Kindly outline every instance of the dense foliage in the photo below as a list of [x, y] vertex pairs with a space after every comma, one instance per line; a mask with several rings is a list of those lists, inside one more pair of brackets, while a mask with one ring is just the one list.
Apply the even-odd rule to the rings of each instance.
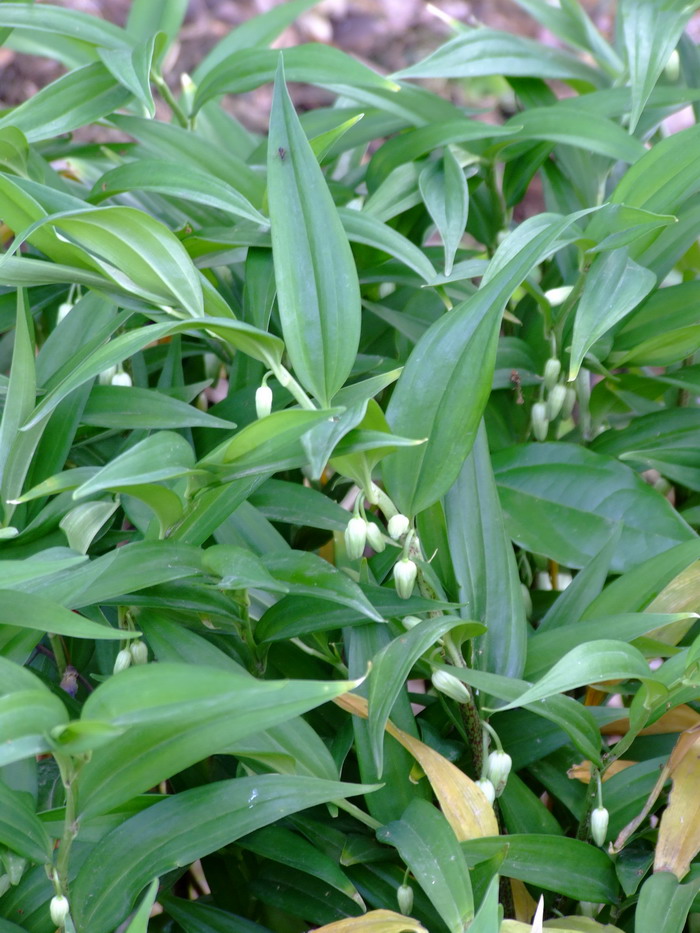
[[[553, 45], [452, 22], [453, 37], [429, 57], [388, 78], [330, 46], [268, 47], [313, 0], [284, 2], [223, 38], [176, 94], [162, 74], [188, 0], [134, 0], [126, 28], [46, 3], [1, 2], [1, 37], [12, 49], [57, 58], [66, 74], [0, 118], [0, 331], [0, 494], [0, 933], [145, 933], [291, 933], [327, 925], [328, 933], [512, 933], [533, 929], [681, 933], [700, 913], [700, 672], [700, 408], [700, 125], [700, 55], [684, 29], [698, 2], [619, 0], [614, 42], [603, 39], [576, 0], [517, 0], [558, 41]], [[226, 110], [233, 96], [275, 83], [268, 140], [251, 133]], [[285, 81], [320, 85], [334, 103], [297, 115]], [[689, 128], [670, 135], [667, 119], [687, 107]], [[448, 100], [450, 86], [476, 103], [472, 110]], [[490, 114], [477, 105], [485, 90], [498, 102]]]

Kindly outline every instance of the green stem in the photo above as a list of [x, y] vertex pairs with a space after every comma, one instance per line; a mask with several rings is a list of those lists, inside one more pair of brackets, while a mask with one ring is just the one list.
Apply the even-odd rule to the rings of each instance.
[[60, 635], [49, 634], [49, 639], [54, 656], [57, 668], [60, 678], [62, 678], [65, 672], [67, 665], [67, 661], [63, 644]]
[[379, 829], [383, 824], [369, 815], [353, 804], [343, 799], [339, 799], [331, 802], [340, 809], [343, 810], [373, 830]]
[[366, 498], [372, 504], [378, 506], [387, 520], [398, 514], [398, 509], [388, 495], [378, 486], [373, 481], [366, 493]]
[[69, 862], [72, 845], [78, 834], [79, 829], [76, 817], [76, 797], [74, 785], [80, 769], [75, 760], [67, 756], [58, 754], [54, 756], [58, 766], [66, 796], [63, 833], [58, 850], [54, 880], [63, 895], [68, 897]]
[[158, 73], [153, 73], [151, 77], [159, 92], [164, 101], [167, 103], [176, 119], [182, 128], [188, 129], [189, 125], [188, 118], [176, 100], [165, 80]]
[[288, 390], [302, 408], [309, 410], [316, 410], [316, 406], [310, 397], [304, 391], [297, 381], [282, 364], [273, 367], [274, 374], [282, 386]]

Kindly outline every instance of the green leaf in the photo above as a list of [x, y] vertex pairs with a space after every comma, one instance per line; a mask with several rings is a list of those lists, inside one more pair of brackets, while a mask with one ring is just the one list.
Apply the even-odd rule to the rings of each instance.
[[263, 556], [263, 563], [273, 576], [287, 585], [291, 593], [330, 601], [349, 608], [371, 620], [382, 623], [383, 619], [356, 583], [345, 574], [317, 555], [307, 552], [289, 550], [291, 551], [267, 554]]
[[130, 49], [115, 49], [99, 48], [98, 53], [102, 62], [116, 81], [137, 98], [150, 118], [155, 116], [156, 109], [150, 86], [150, 74], [156, 48], [156, 37], [147, 33], [141, 33], [149, 37], [144, 41], [139, 41]]
[[250, 496], [249, 502], [271, 521], [310, 527], [333, 531], [344, 531], [348, 521], [349, 513], [329, 497], [312, 488], [276, 479], [270, 479]]
[[23, 289], [18, 289], [15, 332], [11, 371], [0, 426], [0, 485], [7, 522], [10, 518], [13, 510], [8, 508], [4, 503], [20, 491], [10, 487], [6, 473], [9, 456], [19, 428], [29, 415], [35, 403], [36, 385], [35, 358], [33, 340], [33, 324], [29, 311], [26, 294]]
[[[497, 853], [504, 845], [508, 845], [508, 852], [499, 870], [501, 874], [579, 900], [592, 900], [597, 903], [613, 903], [617, 901], [619, 887], [612, 862], [606, 853], [600, 849], [579, 840], [549, 835], [517, 835], [478, 839], [460, 844], [468, 865], [473, 866]], [[556, 865], [556, 871], [552, 871], [552, 865]]]
[[280, 826], [270, 826], [243, 837], [239, 842], [240, 847], [253, 852], [260, 856], [295, 868], [340, 891], [357, 902], [364, 908], [364, 903], [357, 890], [349, 879], [341, 870], [335, 861], [304, 838]]
[[147, 933], [149, 920], [151, 915], [151, 911], [155, 902], [158, 892], [159, 882], [156, 877], [147, 890], [138, 909], [123, 933]]
[[279, 312], [288, 353], [297, 376], [304, 386], [316, 396], [324, 407], [345, 381], [353, 365], [359, 341], [360, 323], [360, 292], [354, 260], [344, 231], [321, 171], [295, 113], [284, 83], [284, 71], [280, 60], [276, 77], [268, 149], [268, 190]]
[[377, 831], [377, 838], [396, 847], [401, 857], [423, 889], [451, 933], [462, 933], [474, 917], [474, 905], [469, 874], [458, 840], [446, 819], [432, 804], [422, 800], [414, 800], [404, 812], [400, 820], [391, 822]]
[[587, 619], [585, 624], [569, 624], [548, 632], [536, 632], [528, 641], [528, 656], [524, 676], [532, 680], [541, 675], [568, 652], [575, 648], [597, 640], [611, 637], [621, 641], [632, 641], [655, 630], [679, 621], [694, 617], [693, 613], [637, 613], [631, 612], [618, 614], [597, 619]]
[[52, 746], [46, 734], [53, 728], [64, 725], [68, 720], [68, 713], [62, 702], [42, 685], [40, 689], [18, 689], [0, 698], [0, 734], [3, 738], [0, 742], [0, 767], [50, 751]]
[[573, 331], [569, 380], [576, 379], [586, 353], [597, 340], [632, 311], [646, 297], [656, 284], [656, 277], [654, 273], [630, 259], [623, 248], [606, 252], [596, 257], [588, 274], [576, 313]]
[[700, 189], [700, 180], [694, 171], [700, 151], [700, 126], [696, 125], [666, 138], [656, 144], [624, 174], [611, 196], [612, 203], [641, 208], [658, 213], [674, 213], [694, 193]]
[[240, 193], [226, 182], [192, 166], [179, 165], [169, 161], [154, 159], [141, 159], [112, 169], [102, 176], [95, 185], [90, 195], [93, 204], [127, 191], [136, 190], [151, 192], [190, 201], [220, 210], [230, 215], [243, 218], [257, 224], [266, 225], [270, 222]]
[[634, 163], [647, 152], [642, 144], [617, 124], [598, 113], [590, 113], [570, 100], [544, 107], [529, 108], [511, 118], [515, 139], [542, 140], [576, 147], [588, 152], [594, 152], [610, 159]]
[[128, 36], [124, 30], [103, 19], [77, 11], [50, 5], [45, 9], [40, 9], [33, 4], [5, 2], [0, 9], [0, 27], [5, 27], [28, 33], [57, 34], [108, 48], [128, 47], [131, 43]]
[[618, 14], [620, 21], [630, 78], [632, 94], [632, 104], [629, 129], [630, 133], [634, 131], [653, 88], [680, 38], [688, 21], [699, 4], [685, 0], [672, 0], [662, 3], [652, 0], [621, 0]]
[[378, 775], [381, 776], [383, 764], [384, 730], [399, 692], [401, 691], [413, 665], [443, 635], [458, 625], [464, 625], [464, 630], [459, 633], [466, 639], [483, 633], [486, 628], [478, 623], [465, 623], [460, 616], [443, 615], [424, 620], [413, 628], [389, 643], [374, 656], [369, 677], [369, 736]]
[[501, 315], [507, 300], [535, 264], [548, 254], [554, 244], [580, 216], [575, 214], [565, 218], [547, 214], [524, 222], [515, 233], [505, 239], [492, 259], [479, 291], [456, 306], [430, 326], [413, 350], [398, 381], [387, 408], [387, 419], [393, 431], [402, 436], [428, 437], [427, 444], [393, 453], [384, 463], [384, 475], [389, 493], [401, 511], [408, 515], [415, 515], [438, 500], [454, 483], [471, 448], [491, 389]]
[[305, 11], [317, 4], [320, 0], [288, 0], [284, 4], [271, 8], [261, 15], [253, 17], [239, 25], [223, 39], [215, 45], [195, 70], [194, 77], [196, 83], [201, 83], [204, 77], [225, 59], [236, 52], [258, 46], [267, 46], [273, 41]]
[[481, 424], [475, 443], [456, 480], [444, 499], [450, 558], [458, 586], [457, 597], [463, 605], [462, 616], [487, 623], [487, 632], [475, 642], [475, 665], [484, 670], [512, 677], [521, 677], [526, 655], [527, 625], [519, 576], [514, 553], [505, 525], [493, 473], [485, 427]]
[[[569, 736], [573, 743], [585, 757], [601, 766], [602, 762], [600, 748], [601, 741], [599, 727], [588, 709], [569, 696], [553, 695], [527, 706], [529, 711], [554, 723]], [[494, 696], [501, 700], [515, 701], [523, 691], [527, 691], [531, 686], [528, 682], [468, 668], [443, 666], [449, 673], [478, 690], [483, 694]]]
[[112, 116], [110, 122], [120, 130], [138, 140], [140, 149], [154, 159], [191, 167], [197, 172], [205, 172], [224, 181], [257, 207], [261, 205], [265, 188], [264, 183], [251, 167], [232, 151], [223, 150], [219, 145], [188, 130], [160, 121], [121, 115]]
[[10, 788], [0, 780], [0, 842], [22, 856], [40, 863], [49, 863], [52, 857], [52, 844], [41, 820], [36, 816], [30, 795]]
[[431, 282], [435, 277], [435, 270], [423, 251], [391, 227], [369, 214], [356, 210], [341, 207], [337, 210], [344, 229], [350, 241], [368, 245], [387, 253], [398, 259], [427, 282]]
[[119, 501], [110, 499], [106, 501], [96, 501], [80, 504], [65, 514], [59, 523], [59, 527], [65, 534], [70, 548], [80, 554], [86, 554], [91, 544], [103, 527], [119, 507]]
[[361, 90], [397, 92], [398, 88], [395, 82], [383, 77], [365, 65], [336, 48], [320, 43], [309, 43], [280, 51], [256, 48], [243, 49], [229, 55], [207, 73], [197, 89], [194, 107], [195, 112], [208, 101], [224, 94], [238, 94], [258, 87], [273, 80], [282, 60], [289, 80], [342, 90], [343, 95], [363, 101]]
[[[0, 624], [10, 625], [77, 638], [117, 640], [133, 637], [137, 637], [138, 633], [116, 629], [91, 621], [43, 596], [12, 590], [1, 590], [0, 595]], [[51, 581], [46, 586], [51, 590]]]
[[137, 387], [94, 385], [80, 419], [83, 424], [126, 430], [196, 427], [231, 430], [236, 427], [233, 423], [214, 416], [182, 401], [154, 390]]
[[670, 872], [663, 871], [654, 873], [646, 879], [640, 890], [638, 904], [635, 916], [635, 933], [681, 933], [685, 926], [687, 917], [694, 899], [700, 889], [700, 875], [695, 874], [686, 884], [680, 884], [678, 878]]
[[452, 271], [455, 255], [465, 231], [468, 215], [469, 193], [464, 172], [449, 148], [445, 148], [442, 161], [429, 163], [420, 174], [419, 183], [422, 198], [441, 236], [445, 255], [444, 270], [445, 276], [449, 276]]
[[159, 899], [168, 914], [173, 917], [186, 933], [271, 933], [267, 928], [242, 917], [204, 903], [200, 900], [194, 901], [175, 898], [168, 895], [161, 895]]
[[186, 13], [188, 4], [187, 0], [143, 0], [133, 0], [130, 7], [126, 25], [126, 29], [129, 34], [137, 39], [154, 35], [160, 31], [167, 35], [169, 42], [173, 41], [178, 34]]
[[[131, 96], [130, 91], [119, 85], [105, 65], [96, 62], [70, 72], [49, 84], [0, 119], [0, 128], [14, 126], [22, 132], [30, 143], [49, 139], [100, 119], [123, 106]], [[3, 5], [3, 14], [6, 7], [16, 4]], [[5, 17], [0, 12], [0, 23]]]
[[[261, 617], [256, 626], [256, 636], [262, 643], [277, 641], [314, 631], [322, 631], [365, 623], [365, 616], [352, 609], [339, 607], [328, 600], [320, 601], [290, 595], [269, 608]], [[362, 590], [383, 618], [402, 617], [407, 614], [451, 608], [450, 604], [415, 596], [407, 600], [400, 599], [393, 588], [363, 586]]]
[[498, 75], [581, 80], [598, 87], [603, 81], [599, 72], [584, 64], [569, 53], [543, 45], [532, 40], [487, 28], [479, 28], [459, 35], [445, 44], [425, 59], [395, 74], [395, 78], [467, 78], [490, 75]]
[[170, 431], [160, 431], [144, 439], [115, 458], [75, 490], [73, 498], [78, 499], [107, 490], [123, 490], [127, 491], [129, 487], [171, 479], [186, 475], [193, 471], [195, 455], [191, 446], [182, 436]]
[[575, 647], [563, 657], [535, 684], [514, 701], [501, 708], [502, 710], [513, 709], [582, 686], [611, 680], [628, 679], [646, 680], [651, 676], [647, 662], [639, 651], [624, 642], [607, 639], [601, 639], [596, 641], [588, 641]]
[[599, 552], [618, 523], [622, 526], [620, 541], [611, 565], [614, 572], [623, 572], [636, 564], [694, 536], [669, 503], [623, 464], [571, 444], [530, 444], [497, 453], [492, 460], [509, 533], [518, 544], [536, 553], [545, 554], [568, 567], [582, 567]]
[[204, 551], [203, 565], [206, 570], [221, 579], [218, 585], [220, 589], [234, 590], [254, 588], [283, 593], [290, 591], [288, 585], [276, 579], [266, 568], [262, 560], [245, 548], [228, 545], [214, 545]]
[[259, 681], [240, 674], [200, 665], [161, 663], [144, 667], [133, 667], [109, 679], [90, 694], [83, 707], [82, 717], [130, 727], [108, 745], [94, 751], [89, 765], [81, 773], [78, 786], [79, 809], [83, 815], [103, 813], [210, 755], [223, 752], [244, 737], [286, 721], [351, 689], [355, 683], [304, 681]]
[[[266, 775], [219, 782], [185, 791], [132, 817], [106, 836], [81, 867], [72, 887], [73, 909], [78, 925], [95, 933], [108, 933], [126, 917], [136, 897], [149, 880], [181, 865], [185, 865], [291, 813], [331, 800], [366, 793], [373, 788], [363, 785], [322, 781], [315, 778]], [[139, 840], [138, 851], [134, 851], [134, 838]]]

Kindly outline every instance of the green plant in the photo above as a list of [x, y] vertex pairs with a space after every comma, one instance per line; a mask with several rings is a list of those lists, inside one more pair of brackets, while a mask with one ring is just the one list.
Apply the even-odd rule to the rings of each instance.
[[[698, 50], [683, 30], [698, 3], [620, 0], [614, 45], [600, 35], [576, 1], [517, 0], [566, 47], [554, 48], [486, 28], [463, 29], [429, 57], [388, 79], [332, 47], [311, 44], [278, 52], [267, 47], [313, 0], [285, 2], [224, 37], [175, 95], [162, 74], [163, 58], [184, 17], [187, 0], [134, 0], [126, 29], [46, 3], [0, 2], [0, 28], [8, 45], [60, 60], [67, 74], [0, 117], [0, 200], [5, 249], [0, 258], [1, 395], [0, 794], [0, 933], [115, 933], [291, 933], [328, 924], [329, 933], [541, 929], [680, 933], [700, 909], [700, 821], [696, 794], [700, 580], [699, 364], [700, 128], [666, 135], [663, 120], [683, 107], [700, 107]], [[483, 78], [506, 78], [502, 109], [516, 104], [512, 117], [491, 123], [414, 81]], [[221, 106], [221, 99], [275, 82], [268, 140], [255, 136]], [[284, 81], [313, 83], [335, 94], [335, 103], [297, 116]], [[157, 97], [171, 108], [171, 120], [155, 119]]]

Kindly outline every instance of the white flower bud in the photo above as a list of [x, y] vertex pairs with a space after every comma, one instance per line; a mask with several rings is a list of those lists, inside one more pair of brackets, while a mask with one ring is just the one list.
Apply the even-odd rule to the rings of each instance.
[[130, 375], [121, 369], [120, 371], [115, 372], [111, 379], [111, 386], [124, 386], [129, 387], [133, 385]]
[[475, 782], [491, 805], [494, 803], [496, 794], [495, 793], [495, 789], [493, 783], [487, 778], [481, 778]]
[[258, 419], [265, 417], [271, 413], [273, 397], [272, 391], [265, 383], [256, 389], [255, 399], [256, 413]]
[[128, 648], [126, 648], [119, 651], [116, 658], [113, 669], [113, 674], [117, 674], [131, 666], [132, 660], [132, 655]]
[[131, 642], [129, 646], [129, 651], [133, 665], [143, 665], [148, 663], [148, 649], [146, 644], [142, 640], [138, 639]]
[[70, 909], [68, 899], [62, 895], [56, 895], [51, 899], [50, 906], [50, 916], [53, 923], [60, 928], [64, 928]]
[[367, 537], [367, 522], [361, 516], [354, 516], [349, 520], [344, 533], [345, 544], [348, 557], [353, 560], [360, 559], [363, 555]]
[[551, 391], [557, 383], [561, 370], [561, 363], [559, 359], [555, 358], [549, 358], [546, 362], [543, 376], [544, 384], [547, 390]]
[[669, 82], [674, 83], [678, 80], [680, 73], [680, 57], [678, 52], [675, 48], [669, 57], [664, 69], [665, 76]]
[[98, 381], [99, 385], [111, 385], [113, 378], [117, 372], [117, 366], [111, 366], [99, 374]]
[[609, 816], [608, 810], [604, 807], [599, 806], [592, 810], [590, 817], [590, 825], [591, 835], [596, 845], [603, 846], [607, 835]]
[[407, 599], [411, 596], [417, 575], [417, 568], [415, 563], [411, 560], [407, 558], [402, 558], [394, 565], [393, 572], [395, 585], [398, 596], [403, 599]]
[[567, 390], [563, 385], [559, 384], [554, 386], [547, 398], [546, 409], [547, 418], [552, 421], [560, 414], [565, 400]]
[[570, 387], [566, 387], [566, 394], [560, 414], [563, 420], [568, 419], [572, 413], [577, 400], [576, 392], [574, 388], [569, 386]]
[[534, 436], [537, 440], [542, 441], [546, 440], [548, 430], [547, 405], [542, 402], [538, 402], [532, 405], [531, 416], [531, 422]]
[[410, 524], [409, 520], [405, 515], [398, 513], [391, 517], [388, 522], [388, 533], [393, 540], [398, 540], [408, 531]]
[[571, 293], [573, 289], [573, 286], [570, 285], [566, 286], [562, 286], [545, 291], [544, 295], [551, 305], [556, 307], [564, 303]]
[[488, 778], [494, 787], [496, 797], [499, 797], [505, 789], [512, 765], [512, 761], [511, 756], [502, 751], [492, 751], [488, 758], [486, 772]]
[[384, 536], [378, 526], [372, 522], [367, 522], [367, 542], [377, 554], [384, 551], [386, 547]]
[[528, 619], [531, 618], [533, 611], [533, 604], [529, 588], [523, 583], [521, 583], [521, 588], [522, 598], [525, 614]]
[[435, 670], [432, 674], [432, 685], [440, 692], [460, 703], [467, 703], [470, 699], [470, 694], [468, 689], [465, 684], [449, 672], [441, 670]]
[[409, 630], [420, 624], [422, 621], [420, 618], [414, 615], [406, 615], [402, 620], [404, 627]]
[[57, 324], [61, 323], [68, 314], [72, 309], [74, 305], [70, 302], [63, 302], [59, 307], [57, 313]]
[[399, 909], [404, 916], [410, 915], [413, 905], [414, 896], [412, 887], [406, 884], [402, 884], [397, 890], [397, 901]]

